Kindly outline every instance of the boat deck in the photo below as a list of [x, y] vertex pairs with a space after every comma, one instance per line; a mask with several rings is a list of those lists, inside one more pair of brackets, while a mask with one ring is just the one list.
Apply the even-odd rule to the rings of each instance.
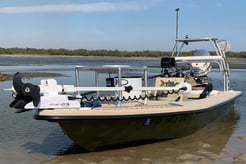
[[102, 116], [132, 116], [140, 115], [163, 114], [171, 114], [178, 113], [193, 112], [212, 109], [228, 103], [228, 102], [232, 101], [242, 93], [239, 91], [230, 91], [226, 92], [218, 92], [218, 94], [210, 96], [204, 99], [189, 99], [185, 101], [181, 101], [177, 102], [173, 101], [153, 100], [153, 101], [148, 100], [148, 104], [144, 105], [143, 103], [135, 102], [130, 102], [122, 103], [120, 107], [116, 107], [116, 105], [107, 103], [108, 104], [102, 104], [102, 107], [94, 108], [67, 109], [45, 109], [37, 111], [36, 117], [55, 116], [62, 116], [66, 117], [75, 116], [81, 116], [81, 117], [85, 116], [89, 117]]

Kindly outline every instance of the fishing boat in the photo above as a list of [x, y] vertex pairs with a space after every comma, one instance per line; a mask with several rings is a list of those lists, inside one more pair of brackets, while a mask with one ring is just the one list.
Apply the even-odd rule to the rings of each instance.
[[[14, 108], [19, 112], [24, 112], [30, 110], [35, 110], [34, 118], [38, 120], [43, 120], [58, 123], [68, 137], [69, 136], [75, 143], [88, 150], [95, 150], [102, 149], [108, 146], [135, 143], [141, 143], [145, 141], [156, 141], [167, 140], [185, 136], [190, 134], [200, 129], [219, 118], [229, 111], [233, 109], [234, 100], [241, 94], [241, 91], [235, 91], [230, 89], [230, 70], [226, 59], [225, 52], [229, 49], [229, 45], [227, 41], [213, 38], [190, 39], [187, 37], [183, 39], [177, 39], [171, 57], [164, 57], [160, 59], [160, 64], [156, 65], [140, 67], [134, 67], [126, 65], [78, 66], [75, 67], [75, 80], [74, 85], [64, 85], [60, 84], [54, 79], [42, 79], [39, 85], [22, 82], [22, 73], [16, 73], [13, 79], [13, 87], [10, 89], [13, 93], [14, 100], [9, 106]], [[194, 43], [209, 43], [214, 50], [207, 51], [204, 49], [195, 50], [193, 54], [188, 55], [182, 51], [184, 47], [192, 45]], [[223, 83], [223, 87], [219, 90], [214, 87], [213, 82], [209, 75], [212, 70], [220, 71]], [[88, 73], [92, 75], [95, 80], [91, 81], [89, 86], [85, 86], [83, 82], [87, 80]]]

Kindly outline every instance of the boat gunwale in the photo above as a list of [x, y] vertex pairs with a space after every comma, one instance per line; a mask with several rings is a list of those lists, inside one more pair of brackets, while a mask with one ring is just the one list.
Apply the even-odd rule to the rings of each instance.
[[[200, 109], [186, 110], [179, 110], [171, 112], [147, 113], [141, 113], [116, 115], [71, 115], [67, 116], [61, 115], [39, 115], [39, 111], [36, 112], [33, 117], [38, 120], [45, 120], [53, 122], [58, 122], [64, 120], [97, 120], [99, 119], [104, 120], [123, 119], [142, 118], [150, 117], [148, 118], [155, 117], [165, 117], [181, 115], [185, 115], [201, 113], [208, 112], [213, 110], [217, 110], [218, 108], [227, 104], [233, 103], [237, 97], [238, 97], [242, 94], [241, 93], [240, 91], [232, 91], [237, 93], [236, 94], [236, 95], [229, 97], [226, 101], [222, 101], [219, 103], [214, 104], [209, 106], [198, 108]], [[203, 99], [201, 100], [205, 100], [207, 99]]]

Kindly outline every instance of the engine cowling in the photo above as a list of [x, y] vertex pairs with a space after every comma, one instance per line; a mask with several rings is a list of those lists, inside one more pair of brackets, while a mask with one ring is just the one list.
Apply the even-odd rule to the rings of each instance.
[[9, 106], [12, 108], [21, 109], [23, 109], [23, 111], [21, 110], [16, 111], [18, 112], [22, 112], [26, 110], [24, 108], [26, 104], [32, 101], [34, 106], [37, 107], [40, 101], [40, 90], [39, 86], [31, 84], [32, 83], [23, 83], [22, 79], [22, 75], [18, 72], [14, 75], [13, 80], [13, 87], [14, 89], [13, 93], [13, 97], [15, 98], [13, 102], [11, 102]]

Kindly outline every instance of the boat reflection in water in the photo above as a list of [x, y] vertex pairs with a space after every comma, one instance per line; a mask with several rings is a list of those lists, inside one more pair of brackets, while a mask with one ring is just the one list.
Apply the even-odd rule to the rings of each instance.
[[[159, 142], [142, 145], [119, 149], [113, 149], [95, 152], [87, 152], [79, 146], [74, 144], [66, 148], [62, 149], [58, 151], [58, 156], [48, 162], [60, 163], [63, 162], [77, 162], [81, 161], [86, 162], [117, 162], [137, 163], [148, 162], [186, 162], [190, 161], [197, 162], [201, 161], [206, 162], [217, 161], [215, 160], [222, 161], [227, 159], [221, 155], [226, 147], [226, 146], [237, 125], [239, 118], [238, 112], [231, 110], [216, 121], [208, 125], [202, 129], [188, 136], [182, 138], [170, 140], [163, 142]], [[116, 147], [122, 145], [115, 145]]]

